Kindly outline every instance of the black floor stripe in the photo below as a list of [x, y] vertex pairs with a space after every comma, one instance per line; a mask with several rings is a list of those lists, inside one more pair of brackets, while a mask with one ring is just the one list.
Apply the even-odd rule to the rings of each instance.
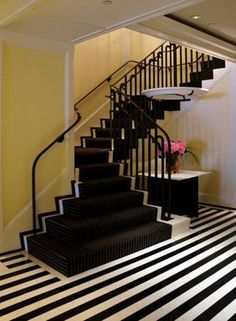
[[1, 259], [0, 262], [4, 263], [9, 261], [14, 260], [16, 259], [26, 257], [22, 254], [18, 254], [20, 255], [16, 255], [3, 259]]
[[[148, 305], [144, 308], [140, 310], [126, 318], [121, 321], [136, 321], [141, 319], [145, 317], [153, 312], [182, 294], [190, 289], [194, 286], [203, 281], [210, 276], [218, 271], [225, 266], [234, 261], [235, 257], [234, 256], [218, 264], [202, 274], [169, 293], [152, 303]], [[208, 296], [207, 292], [211, 293], [208, 288], [213, 289], [212, 293], [221, 286], [223, 285], [234, 277], [236, 271], [235, 269], [230, 272], [221, 278], [210, 287], [206, 288], [206, 293], [204, 297], [201, 293], [196, 296], [201, 295], [201, 300]], [[162, 318], [158, 318], [158, 321], [170, 321], [174, 320], [179, 316], [188, 311], [188, 306], [185, 302], [182, 306], [184, 307], [181, 311], [179, 306], [177, 310], [171, 311], [176, 313], [176, 317], [173, 313], [172, 317], [168, 317], [168, 314]], [[191, 301], [196, 297], [194, 297], [187, 301]]]
[[[216, 210], [213, 212], [208, 213], [210, 214], [202, 215], [201, 217], [201, 215], [196, 219], [192, 219], [190, 223], [191, 224], [198, 222], [200, 222], [200, 221], [213, 216], [223, 211], [221, 210]], [[231, 213], [233, 213], [232, 211]]]
[[236, 312], [231, 318], [226, 321], [235, 321], [236, 319]]
[[51, 279], [44, 281], [28, 287], [26, 287], [22, 289], [6, 295], [1, 297], [1, 301], [3, 302], [24, 294], [44, 287], [57, 282], [61, 280], [55, 277], [52, 277]]
[[[209, 208], [206, 208], [197, 214], [200, 216], [205, 213], [213, 211], [216, 211], [217, 214], [219, 210], [219, 212], [224, 210], [220, 209], [212, 208], [207, 207]], [[196, 218], [192, 219], [195, 220], [195, 219]], [[197, 217], [196, 220], [198, 219]]]
[[194, 321], [206, 321], [210, 320], [220, 312], [236, 298], [236, 288], [235, 288], [232, 290], [210, 307], [193, 320]]
[[0, 253], [0, 257], [8, 255], [13, 254], [20, 252], [21, 252], [24, 250], [21, 248], [13, 250], [10, 251], [4, 252], [2, 252]]
[[[216, 245], [220, 244], [231, 237], [236, 233], [233, 232], [206, 246], [174, 262], [167, 265], [166, 266], [146, 275], [145, 276], [134, 281], [124, 285], [120, 288], [114, 290], [84, 304], [80, 306], [75, 310], [75, 314], [82, 312], [91, 307], [107, 300], [140, 284], [150, 279], [175, 267], [189, 259]], [[98, 290], [119, 280], [121, 280], [125, 277], [133, 274], [135, 269], [131, 273], [128, 271], [116, 277], [112, 278], [112, 282], [109, 280], [104, 281], [85, 289], [67, 296], [63, 298], [44, 306], [27, 313], [21, 317], [20, 317], [15, 320], [27, 320], [37, 316], [50, 310], [84, 296]], [[22, 307], [22, 302], [7, 308], [3, 310], [4, 314], [11, 312]], [[219, 255], [223, 253], [234, 246], [235, 246], [235, 242], [234, 242], [220, 250], [215, 255]], [[144, 266], [138, 267], [139, 271], [144, 269]], [[210, 256], [205, 259], [208, 263]], [[59, 315], [57, 320], [66, 320], [64, 319], [59, 319]], [[197, 264], [203, 264], [198, 262]]]
[[4, 285], [0, 286], [0, 290], [5, 290], [18, 285], [38, 278], [49, 274], [49, 272], [47, 271], [42, 271], [42, 272], [31, 275], [27, 277], [22, 278], [18, 280], [10, 282]]
[[[230, 225], [218, 230], [213, 233], [206, 236], [201, 239], [199, 239], [194, 242], [172, 252], [149, 262], [145, 264], [120, 274], [109, 279], [101, 282], [82, 291], [83, 295], [84, 295], [121, 280], [135, 273], [142, 271], [142, 270], [169, 258], [177, 254], [181, 253], [185, 250], [189, 249], [194, 246], [211, 238], [221, 233], [226, 231], [236, 225], [231, 223]], [[77, 286], [83, 283], [84, 279], [80, 279], [56, 288], [28, 299], [16, 304], [9, 307], [7, 313], [12, 312], [10, 311], [16, 310], [23, 307], [49, 297], [56, 294], [67, 290]], [[228, 238], [231, 237], [227, 235], [223, 238]], [[212, 246], [214, 245], [210, 245], [210, 247]]]
[[223, 217], [228, 215], [226, 214], [230, 214], [234, 212], [230, 211], [228, 212], [227, 212], [217, 216], [218, 217], [214, 217], [205, 221], [205, 222], [200, 223], [190, 227], [193, 229], [195, 229], [210, 223], [222, 218]]
[[1, 276], [0, 275], [0, 280], [5, 280], [5, 279], [13, 277], [24, 273], [32, 271], [36, 269], [38, 269], [41, 267], [38, 265], [33, 265], [33, 266], [13, 272], [5, 274]]
[[[192, 308], [200, 302], [210, 295], [215, 291], [231, 280], [231, 279], [235, 277], [236, 273], [236, 268], [225, 275], [217, 281], [216, 282], [209, 286], [199, 293], [191, 298], [163, 317], [158, 319], [158, 321], [164, 321], [168, 320], [171, 321], [175, 320]], [[204, 319], [204, 321], [210, 320], [208, 319]]]
[[10, 269], [10, 268], [14, 268], [25, 264], [32, 263], [32, 260], [29, 259], [25, 260], [12, 264], [5, 266]]
[[[205, 259], [197, 263], [192, 266], [187, 268], [164, 280], [159, 282], [145, 290], [121, 302], [114, 305], [110, 308], [105, 310], [98, 314], [92, 317], [87, 319], [87, 321], [100, 321], [118, 312], [139, 301], [161, 289], [173, 282], [177, 280], [187, 274], [191, 272], [195, 269], [208, 262], [210, 259]], [[51, 321], [62, 321], [77, 314], [83, 311], [80, 311], [80, 306], [64, 313], [63, 315], [59, 315], [55, 318], [49, 319]], [[223, 262], [222, 262], [217, 265], [218, 269], [220, 269], [220, 266], [224, 264], [226, 265], [234, 260], [232, 256]], [[213, 259], [221, 254], [211, 255], [211, 259]], [[100, 300], [97, 304], [104, 302], [106, 300]], [[194, 285], [188, 284], [193, 281], [187, 283], [190, 288]], [[120, 294], [125, 291], [120, 291], [116, 295]], [[176, 297], [180, 294], [176, 291]], [[87, 309], [93, 306], [88, 306], [87, 302]], [[135, 317], [133, 320], [138, 320], [135, 315]], [[107, 299], [111, 298], [107, 295]], [[161, 271], [158, 273], [160, 274], [163, 272]], [[225, 251], [220, 251], [223, 253]], [[99, 300], [95, 299], [97, 303], [97, 301]], [[168, 301], [164, 303], [163, 304], [167, 303]], [[123, 290], [123, 286], [122, 289]]]

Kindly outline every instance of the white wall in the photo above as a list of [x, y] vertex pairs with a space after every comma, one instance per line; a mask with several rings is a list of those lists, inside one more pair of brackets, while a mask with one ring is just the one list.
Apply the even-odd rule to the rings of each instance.
[[[235, 124], [236, 118], [236, 94], [235, 90], [236, 76], [236, 64], [231, 63], [227, 63], [227, 68], [223, 69], [215, 70], [216, 78], [212, 81], [204, 81], [203, 86], [209, 88], [210, 92], [205, 96], [199, 100], [182, 103], [181, 112], [170, 112], [163, 124], [173, 139], [177, 138], [184, 139], [197, 155], [199, 159], [201, 169], [211, 173], [200, 179], [200, 201], [212, 204], [236, 207], [236, 128]], [[195, 168], [196, 164], [189, 159], [182, 164], [186, 168]]]

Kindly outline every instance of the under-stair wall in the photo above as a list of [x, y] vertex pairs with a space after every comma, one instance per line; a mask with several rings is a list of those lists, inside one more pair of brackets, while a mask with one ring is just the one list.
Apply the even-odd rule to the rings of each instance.
[[[236, 112], [235, 108], [236, 100], [235, 86], [236, 80], [236, 63], [226, 62], [226, 68], [214, 70], [214, 79], [203, 81], [203, 86], [209, 89], [209, 93], [205, 97], [182, 104], [180, 112], [168, 112], [165, 119], [162, 124], [170, 134], [171, 137], [184, 139], [192, 149], [197, 156], [199, 160], [201, 170], [205, 171], [209, 171], [209, 175], [200, 178], [199, 195], [200, 201], [212, 204], [236, 208], [236, 178], [235, 161], [236, 139], [236, 131], [235, 126]], [[199, 169], [195, 161], [190, 156], [183, 159], [183, 169]]]

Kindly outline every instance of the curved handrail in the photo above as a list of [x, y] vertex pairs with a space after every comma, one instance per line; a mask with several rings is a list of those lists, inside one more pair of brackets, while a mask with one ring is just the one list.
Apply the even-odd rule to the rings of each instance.
[[37, 227], [36, 220], [36, 173], [36, 167], [39, 160], [51, 147], [57, 143], [60, 143], [64, 141], [64, 137], [71, 129], [75, 127], [77, 123], [81, 120], [81, 116], [77, 108], [75, 108], [75, 110], [77, 114], [77, 118], [71, 125], [49, 144], [38, 154], [34, 160], [32, 167], [32, 208], [33, 228], [33, 233], [36, 234]]
[[166, 162], [167, 162], [167, 180], [168, 192], [167, 211], [168, 218], [166, 219], [170, 219], [171, 207], [171, 168], [170, 157], [168, 157], [171, 153], [171, 141], [169, 136], [167, 132], [160, 126], [142, 109], [128, 96], [120, 90], [120, 89], [113, 85], [110, 86], [112, 93], [112, 89], [116, 91], [116, 92], [124, 97], [127, 101], [129, 103], [133, 106], [134, 106], [136, 110], [146, 118], [156, 129], [161, 131], [165, 138], [167, 142], [168, 149]]

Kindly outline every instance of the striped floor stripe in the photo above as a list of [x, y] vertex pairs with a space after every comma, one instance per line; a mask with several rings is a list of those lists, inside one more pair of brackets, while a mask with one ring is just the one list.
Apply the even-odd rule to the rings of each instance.
[[125, 320], [129, 321], [144, 320], [148, 321], [157, 320], [167, 321], [171, 320], [188, 321], [192, 320], [203, 321], [211, 320], [218, 321], [234, 320], [236, 308], [235, 296], [236, 270], [235, 258], [236, 232], [236, 211], [199, 206], [199, 218], [191, 220], [191, 231], [182, 235], [102, 266], [69, 278], [63, 276], [24, 253], [11, 254], [0, 257], [2, 298], [1, 311], [2, 320], [53, 320], [58, 321], [63, 320], [116, 321]]

